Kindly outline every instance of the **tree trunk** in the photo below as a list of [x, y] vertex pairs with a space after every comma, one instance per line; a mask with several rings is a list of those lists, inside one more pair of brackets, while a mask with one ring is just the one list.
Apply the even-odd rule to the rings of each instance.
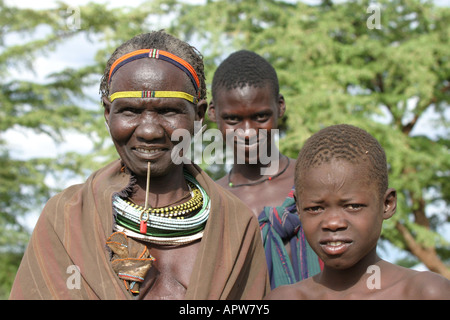
[[410, 232], [404, 225], [397, 221], [396, 227], [402, 236], [406, 244], [408, 250], [417, 257], [420, 261], [424, 263], [429, 270], [440, 274], [450, 280], [450, 270], [446, 266], [440, 259], [436, 252], [435, 248], [431, 247], [425, 247], [418, 243], [414, 238]]

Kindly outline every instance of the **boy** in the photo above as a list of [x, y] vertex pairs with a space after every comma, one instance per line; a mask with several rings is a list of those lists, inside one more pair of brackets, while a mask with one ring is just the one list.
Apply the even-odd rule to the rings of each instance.
[[379, 258], [375, 250], [380, 234], [383, 220], [388, 219], [396, 212], [396, 190], [388, 187], [387, 163], [384, 151], [376, 139], [363, 130], [349, 125], [336, 125], [323, 129], [309, 138], [300, 152], [297, 160], [295, 179], [297, 207], [307, 240], [325, 264], [323, 271], [313, 277], [292, 285], [282, 286], [272, 291], [265, 299], [450, 299], [450, 281], [432, 272], [420, 272], [404, 268], [387, 262]]

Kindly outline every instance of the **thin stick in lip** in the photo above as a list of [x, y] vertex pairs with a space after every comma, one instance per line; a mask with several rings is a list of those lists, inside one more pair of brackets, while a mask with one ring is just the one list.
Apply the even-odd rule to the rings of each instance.
[[[148, 207], [148, 200], [150, 181], [150, 160], [147, 165], [147, 174], [146, 189], [145, 202], [144, 206], [144, 210], [141, 214], [140, 229], [140, 233], [145, 234], [147, 233], [147, 222], [149, 218], [149, 212], [145, 213]], [[143, 219], [143, 215], [146, 214], [146, 219]]]
[[147, 173], [146, 190], [145, 201], [144, 210], [146, 210], [148, 206], [148, 197], [149, 193], [150, 179], [150, 162], [149, 160], [147, 167]]

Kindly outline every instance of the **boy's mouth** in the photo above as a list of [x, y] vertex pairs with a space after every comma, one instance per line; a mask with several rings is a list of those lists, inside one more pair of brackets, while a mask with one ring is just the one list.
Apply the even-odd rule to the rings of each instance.
[[320, 241], [320, 245], [322, 249], [326, 254], [331, 255], [339, 255], [344, 253], [351, 246], [353, 242], [351, 240], [347, 239], [328, 239]]

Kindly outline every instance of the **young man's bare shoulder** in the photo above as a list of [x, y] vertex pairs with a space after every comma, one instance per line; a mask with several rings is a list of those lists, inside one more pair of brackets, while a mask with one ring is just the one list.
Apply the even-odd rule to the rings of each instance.
[[280, 286], [272, 290], [263, 300], [298, 300], [313, 299], [310, 295], [311, 292], [315, 292], [312, 289], [315, 285], [311, 278], [309, 278], [291, 285], [286, 285]]

